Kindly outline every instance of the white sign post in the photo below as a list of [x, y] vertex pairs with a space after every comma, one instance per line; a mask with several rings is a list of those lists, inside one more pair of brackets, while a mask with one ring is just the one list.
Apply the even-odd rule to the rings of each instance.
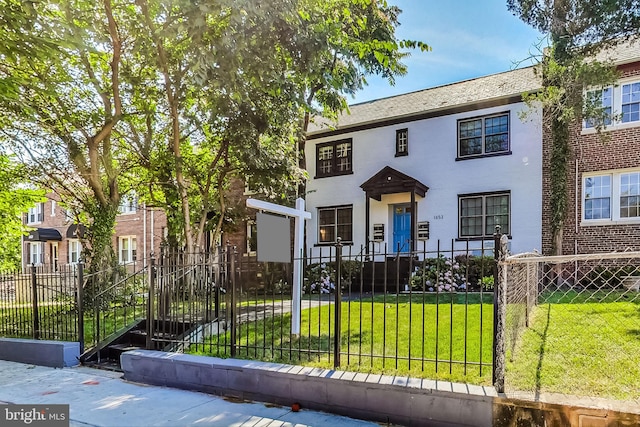
[[247, 207], [278, 214], [294, 218], [295, 224], [293, 259], [293, 280], [292, 311], [292, 320], [291, 333], [296, 336], [300, 334], [301, 316], [302, 270], [302, 253], [304, 241], [304, 235], [305, 219], [311, 219], [311, 213], [305, 210], [305, 201], [301, 198], [296, 198], [296, 208], [292, 208], [250, 198], [246, 202]]

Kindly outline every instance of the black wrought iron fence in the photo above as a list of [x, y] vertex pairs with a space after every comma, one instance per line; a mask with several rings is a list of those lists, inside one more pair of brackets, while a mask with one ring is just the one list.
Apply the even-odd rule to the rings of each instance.
[[9, 337], [72, 341], [77, 341], [82, 324], [78, 315], [76, 300], [78, 285], [82, 280], [77, 266], [72, 265], [51, 267], [46, 265], [28, 267], [25, 271], [9, 271], [0, 273], [0, 336]]
[[537, 256], [511, 256], [500, 263], [504, 283], [503, 292], [507, 316], [505, 317], [506, 389], [510, 391], [526, 392], [534, 394], [557, 393], [590, 398], [608, 398], [631, 401], [640, 405], [640, 300], [640, 252], [593, 254], [547, 257]]
[[79, 299], [80, 307], [84, 319], [87, 347], [96, 347], [113, 335], [146, 319], [149, 295], [148, 284], [148, 274], [149, 268], [147, 263], [141, 262], [124, 266], [117, 266], [104, 270], [86, 273], [82, 270], [84, 279], [83, 294]]
[[491, 383], [493, 330], [493, 287], [494, 265], [493, 248], [481, 246], [456, 247], [453, 241], [447, 249], [438, 243], [435, 249], [409, 252], [393, 252], [380, 245], [356, 248], [352, 246], [322, 247], [309, 251], [310, 257], [293, 259], [303, 265], [303, 295], [300, 307], [300, 334], [292, 334], [292, 310], [296, 309], [292, 297], [291, 265], [257, 262], [255, 257], [227, 252], [227, 276], [219, 282], [226, 293], [225, 304], [218, 307], [219, 315], [189, 348], [188, 352], [220, 356], [228, 356], [331, 367], [370, 372], [386, 372], [485, 383]]

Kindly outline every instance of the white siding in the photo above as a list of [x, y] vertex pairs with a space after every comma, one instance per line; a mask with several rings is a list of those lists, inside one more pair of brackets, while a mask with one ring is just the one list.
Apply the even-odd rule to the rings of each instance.
[[[312, 219], [307, 222], [308, 244], [312, 246], [317, 243], [317, 207], [353, 204], [354, 250], [365, 243], [365, 193], [359, 186], [387, 165], [414, 178], [429, 187], [425, 198], [417, 197], [417, 221], [430, 221], [430, 238], [427, 242], [427, 250], [435, 250], [438, 240], [450, 247], [452, 239], [458, 238], [458, 194], [511, 191], [511, 252], [529, 251], [541, 248], [542, 170], [542, 131], [539, 117], [523, 123], [517, 114], [527, 107], [522, 103], [508, 105], [437, 117], [310, 140], [305, 147], [310, 178], [307, 187], [307, 210], [312, 213]], [[461, 160], [457, 161], [457, 120], [501, 112], [509, 112], [510, 155]], [[353, 174], [315, 179], [315, 144], [346, 138], [353, 138]], [[392, 238], [390, 205], [411, 201], [409, 193], [383, 195], [381, 202], [371, 199], [370, 234], [372, 238], [374, 223], [385, 223], [385, 241], [391, 246]], [[396, 129], [408, 128], [409, 142], [408, 157], [395, 157], [395, 141]], [[455, 244], [462, 249], [466, 243], [461, 241]]]

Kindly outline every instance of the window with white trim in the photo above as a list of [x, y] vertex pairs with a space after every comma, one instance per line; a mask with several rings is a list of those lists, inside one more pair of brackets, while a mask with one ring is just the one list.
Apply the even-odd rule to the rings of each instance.
[[598, 223], [616, 221], [640, 221], [640, 170], [636, 169], [602, 173], [592, 173], [583, 175], [582, 208], [582, 220], [586, 223]]
[[120, 236], [118, 242], [119, 240], [119, 262], [125, 264], [134, 262], [136, 259], [136, 236]]
[[342, 242], [352, 242], [353, 236], [352, 204], [348, 206], [342, 206], [318, 208], [318, 243], [332, 243], [336, 242], [337, 237], [340, 237]]
[[126, 195], [121, 198], [121, 201], [119, 207], [119, 214], [132, 214], [136, 212], [137, 208], [137, 197], [133, 196]]
[[461, 195], [459, 197], [459, 238], [485, 238], [492, 237], [495, 231], [496, 225], [500, 225], [502, 234], [510, 234], [510, 195], [508, 192], [500, 193], [488, 193]]
[[623, 84], [621, 88], [622, 98], [621, 103], [622, 121], [623, 123], [640, 121], [640, 81], [627, 84]]
[[36, 205], [28, 210], [27, 224], [34, 224], [42, 222], [44, 219], [44, 203], [37, 203]]
[[68, 245], [68, 260], [69, 264], [77, 264], [80, 260], [82, 248], [80, 241], [77, 239], [67, 239]]
[[316, 145], [316, 177], [324, 177], [348, 174], [352, 173], [352, 139], [348, 139], [326, 143]]
[[[613, 127], [631, 125], [640, 125], [640, 81], [628, 79], [624, 79], [615, 85], [596, 89], [590, 89], [585, 92], [586, 99], [583, 124], [583, 129], [590, 129], [598, 127], [609, 126]], [[586, 117], [590, 115], [594, 117]]]
[[613, 114], [613, 87], [609, 86], [601, 89], [587, 91], [586, 96], [590, 109], [594, 108], [598, 110], [594, 112], [595, 116], [585, 120], [583, 124], [584, 128], [592, 128], [600, 126], [608, 126], [612, 124]]
[[505, 154], [510, 154], [509, 129], [509, 113], [500, 114], [458, 121], [458, 158], [478, 157], [486, 155]]
[[36, 265], [40, 265], [44, 263], [44, 242], [30, 242], [29, 245], [30, 263]]
[[51, 202], [51, 216], [54, 217], [55, 215], [56, 202], [57, 201], [53, 200]]
[[251, 255], [255, 255], [257, 248], [257, 223], [254, 221], [247, 221], [247, 245], [246, 252]]

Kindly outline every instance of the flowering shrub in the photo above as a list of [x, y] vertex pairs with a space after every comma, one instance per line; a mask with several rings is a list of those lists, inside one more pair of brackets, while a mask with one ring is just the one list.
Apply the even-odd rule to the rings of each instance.
[[[305, 277], [303, 285], [303, 289], [304, 293], [334, 293], [336, 286], [336, 280], [335, 261], [328, 263], [316, 263], [308, 265], [305, 272]], [[348, 288], [352, 283], [357, 281], [362, 267], [361, 262], [350, 260], [343, 260], [341, 269], [342, 285], [343, 289]]]
[[304, 293], [320, 293], [325, 294], [332, 293], [335, 289], [335, 271], [333, 267], [324, 263], [312, 264], [307, 268], [306, 276], [304, 280], [303, 289]]
[[451, 292], [461, 290], [465, 290], [468, 286], [465, 280], [464, 270], [457, 261], [446, 258], [443, 255], [436, 258], [429, 258], [424, 261], [424, 265], [417, 269], [412, 275], [409, 282], [414, 290], [421, 290], [445, 292]]

